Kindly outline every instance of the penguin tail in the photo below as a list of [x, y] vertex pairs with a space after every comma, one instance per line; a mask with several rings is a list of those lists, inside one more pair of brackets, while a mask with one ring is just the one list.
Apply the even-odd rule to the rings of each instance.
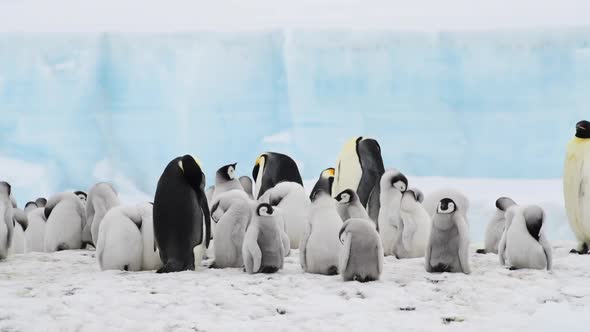
[[61, 251], [70, 249], [68, 245], [64, 243], [59, 243], [61, 244], [58, 244], [56, 251]]
[[486, 250], [484, 249], [477, 249], [476, 252], [478, 254], [487, 254]]
[[328, 268], [327, 275], [337, 275], [338, 273], [338, 267], [336, 266], [331, 266]]

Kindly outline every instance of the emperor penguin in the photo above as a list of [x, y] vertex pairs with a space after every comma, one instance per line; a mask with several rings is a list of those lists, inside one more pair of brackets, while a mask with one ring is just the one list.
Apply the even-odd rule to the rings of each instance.
[[310, 201], [315, 194], [315, 193], [321, 190], [331, 195], [332, 195], [332, 186], [333, 184], [335, 171], [334, 168], [327, 168], [321, 172], [320, 176], [313, 188], [310, 194]]
[[422, 206], [419, 200], [419, 194], [411, 189], [404, 192], [401, 200], [400, 213], [400, 219], [402, 221], [398, 224], [397, 235], [394, 244], [394, 254], [398, 259], [424, 257], [426, 245], [430, 236], [431, 228], [431, 218]]
[[511, 270], [523, 268], [534, 269], [544, 269], [551, 270], [552, 266], [552, 248], [544, 233], [545, 218], [545, 214], [542, 208], [536, 205], [524, 206], [513, 205], [506, 213], [506, 226], [498, 248], [499, 261], [504, 266], [507, 258]]
[[430, 217], [437, 213], [439, 204], [442, 199], [448, 198], [455, 202], [455, 205], [461, 207], [457, 212], [462, 214], [466, 222], [469, 222], [467, 216], [469, 210], [470, 204], [469, 200], [464, 194], [457, 190], [450, 188], [443, 188], [433, 192], [426, 196], [424, 200], [423, 205], [427, 212]]
[[471, 273], [468, 250], [469, 248], [469, 233], [468, 226], [463, 213], [461, 213], [462, 206], [458, 205], [451, 198], [444, 198], [438, 203], [436, 212], [432, 217], [432, 227], [429, 239], [426, 247], [425, 260], [425, 268], [427, 272], [435, 273], [450, 272], [461, 272], [467, 274]]
[[403, 194], [408, 190], [408, 180], [406, 176], [396, 169], [388, 169], [383, 175], [380, 180], [380, 209], [378, 218], [379, 234], [381, 238], [385, 256], [395, 255], [395, 245], [401, 235], [400, 226], [402, 222], [400, 216], [401, 202]]
[[575, 137], [567, 144], [563, 178], [563, 186], [566, 214], [567, 214], [570, 226], [578, 242], [577, 248], [572, 249], [570, 253], [588, 254], [590, 245], [590, 122], [586, 121], [581, 121], [576, 124], [576, 130]]
[[101, 270], [111, 270], [140, 271], [142, 267], [143, 244], [140, 229], [142, 221], [138, 208], [135, 206], [115, 206], [107, 211], [101, 223], [96, 244], [96, 256]]
[[117, 193], [110, 183], [101, 182], [94, 185], [90, 190], [88, 196], [88, 200], [86, 204], [86, 212], [87, 220], [83, 230], [83, 243], [96, 244], [98, 240], [99, 230], [102, 220], [108, 211], [109, 210], [114, 207], [120, 205], [120, 201]]
[[88, 196], [86, 192], [82, 191], [75, 191], [74, 193], [81, 201], [84, 207], [85, 207], [87, 202]]
[[506, 197], [502, 197], [497, 199], [495, 203], [496, 207], [496, 211], [487, 226], [485, 236], [485, 249], [478, 249], [476, 252], [480, 254], [492, 253], [497, 254], [498, 252], [498, 246], [501, 238], [504, 232], [505, 222], [506, 222], [505, 215], [507, 209], [516, 204], [511, 198]]
[[281, 231], [277, 217], [280, 217], [280, 209], [269, 204], [265, 203], [260, 203], [256, 208], [251, 221], [247, 227], [243, 243], [242, 253], [245, 270], [248, 274], [261, 273], [274, 273], [283, 268], [284, 264], [284, 248], [281, 237]]
[[235, 189], [216, 195], [216, 199], [212, 205], [211, 214], [212, 220], [216, 224], [214, 238], [215, 240], [214, 253], [215, 260], [211, 267], [214, 268], [238, 268], [243, 266], [242, 248], [247, 224], [249, 223], [252, 216], [249, 197], [242, 189]]
[[236, 169], [237, 163], [233, 163], [222, 167], [216, 172], [216, 176], [214, 190], [212, 197], [212, 200], [215, 200], [216, 196], [225, 192], [236, 189], [243, 190], [243, 188], [235, 173], [236, 173]]
[[264, 195], [260, 197], [259, 202], [269, 203], [272, 206], [280, 207], [284, 221], [284, 229], [290, 241], [290, 249], [297, 249], [301, 240], [306, 225], [309, 221], [309, 211], [311, 203], [302, 185], [295, 182], [281, 182], [274, 187], [266, 191]]
[[86, 221], [86, 213], [83, 201], [75, 194], [70, 192], [64, 192], [52, 196], [48, 201], [44, 211], [44, 215], [47, 220], [45, 229], [44, 252], [51, 252], [70, 249], [80, 249], [82, 246], [82, 228]]
[[329, 192], [320, 189], [314, 192], [310, 212], [310, 219], [307, 225], [299, 247], [300, 253], [300, 263], [304, 271], [311, 273], [329, 275], [338, 275], [339, 256], [342, 249], [342, 244], [335, 235], [338, 233], [343, 223], [336, 209], [335, 203]]
[[380, 146], [375, 139], [363, 137], [353, 137], [345, 143], [337, 160], [332, 191], [333, 196], [347, 189], [352, 189], [358, 194], [361, 204], [367, 209], [368, 213], [372, 220], [376, 221], [379, 215], [380, 203], [380, 188], [379, 183], [381, 177], [385, 171]]
[[11, 200], [11, 186], [6, 182], [2, 181], [0, 184], [0, 260], [6, 259], [8, 255], [10, 244], [12, 243], [12, 239], [14, 230], [13, 207]]
[[257, 158], [252, 172], [252, 176], [255, 182], [256, 188], [255, 198], [259, 199], [268, 189], [275, 187], [279, 182], [294, 182], [303, 186], [303, 182], [296, 162], [290, 157], [284, 154], [273, 152], [265, 152]]
[[153, 219], [153, 204], [149, 202], [137, 203], [137, 207], [141, 220], [141, 224], [140, 231], [143, 245], [142, 258], [142, 270], [156, 270], [162, 267], [162, 262], [155, 241]]
[[335, 199], [337, 202], [336, 208], [339, 215], [342, 221], [346, 221], [351, 218], [359, 218], [371, 221], [369, 217], [367, 212], [360, 202], [359, 198], [355, 191], [351, 189], [347, 189], [336, 195]]
[[44, 208], [40, 207], [35, 209], [34, 209], [27, 214], [28, 226], [25, 232], [26, 248], [28, 252], [45, 252], [44, 244], [45, 234], [45, 229], [47, 220], [44, 214]]
[[240, 184], [241, 184], [243, 189], [251, 200], [254, 199], [253, 194], [253, 186], [254, 188], [253, 182], [251, 178], [247, 176], [241, 176], [239, 179]]
[[[9, 252], [11, 254], [22, 254], [26, 252], [26, 245], [25, 232], [28, 226], [28, 222], [25, 211], [17, 207], [14, 207], [13, 210], [14, 215], [13, 216], [14, 231], [12, 241]], [[30, 207], [26, 210], [29, 211]]]
[[166, 167], [158, 182], [154, 201], [153, 212], [154, 232], [163, 267], [157, 270], [158, 273], [164, 273], [195, 269], [195, 266], [199, 266], [210, 240], [211, 230], [209, 209], [204, 189], [206, 184], [205, 177], [199, 162], [189, 154], [173, 159]]
[[379, 235], [376, 230], [367, 219], [352, 218], [344, 222], [338, 236], [344, 245], [341, 254], [339, 264], [339, 269], [344, 281], [354, 281], [365, 282], [377, 280], [379, 279], [383, 269], [383, 249]]
[[40, 197], [35, 200], [35, 203], [39, 208], [44, 207], [47, 203], [47, 199], [43, 197]]

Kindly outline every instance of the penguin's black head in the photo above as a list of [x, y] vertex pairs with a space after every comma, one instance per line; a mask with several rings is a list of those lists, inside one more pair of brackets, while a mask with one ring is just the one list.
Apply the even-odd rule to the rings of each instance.
[[585, 120], [578, 122], [576, 125], [576, 132], [575, 136], [579, 138], [587, 139], [590, 138], [590, 122]]
[[498, 209], [505, 212], [512, 206], [517, 204], [510, 198], [506, 197], [501, 197], [496, 200], [496, 205], [497, 209]]
[[257, 215], [260, 216], [272, 216], [274, 212], [274, 208], [269, 204], [265, 203], [260, 203], [262, 204], [259, 204], [256, 210]]
[[255, 164], [252, 173], [252, 177], [254, 181], [257, 181], [257, 176], [260, 171], [262, 171], [261, 168], [262, 167], [263, 169], [266, 159], [266, 154], [262, 154], [256, 159]]
[[35, 203], [36, 202], [30, 201], [25, 204], [25, 209], [29, 207], [36, 208], [39, 206]]
[[180, 158], [179, 165], [182, 171], [188, 182], [195, 190], [200, 191], [204, 191], [206, 183], [205, 177], [200, 163], [199, 161], [190, 155], [186, 154]]
[[81, 191], [75, 191], [74, 194], [79, 197], [79, 199], [83, 201], [84, 202], [88, 201], [87, 200], [87, 194], [85, 192]]
[[218, 179], [222, 179], [226, 181], [229, 181], [235, 179], [235, 172], [237, 163], [232, 163], [234, 164], [229, 164], [222, 167], [217, 171], [216, 176]]
[[393, 176], [391, 181], [391, 185], [402, 193], [404, 193], [408, 188], [408, 181], [407, 177], [403, 174], [399, 173], [394, 176]]
[[337, 195], [335, 198], [340, 204], [347, 204], [353, 202], [357, 196], [356, 195], [355, 191], [351, 189], [346, 189]]
[[44, 207], [47, 203], [47, 199], [42, 197], [35, 199], [35, 203], [36, 203], [38, 207]]
[[0, 192], [2, 192], [9, 196], [10, 194], [11, 196], [11, 186], [8, 182], [2, 181], [0, 183]]
[[442, 214], [450, 214], [456, 211], [457, 207], [455, 203], [452, 199], [448, 198], [443, 198], [439, 203], [437, 209], [437, 213]]

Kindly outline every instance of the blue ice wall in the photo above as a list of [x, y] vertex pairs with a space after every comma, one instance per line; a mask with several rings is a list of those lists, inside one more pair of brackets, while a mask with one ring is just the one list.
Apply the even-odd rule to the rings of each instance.
[[364, 135], [379, 139], [387, 166], [398, 168], [409, 174], [469, 177], [506, 177], [551, 178], [560, 177], [565, 144], [573, 134], [574, 123], [581, 118], [590, 118], [590, 29], [425, 33], [381, 31], [275, 30], [251, 32], [204, 32], [169, 34], [108, 33], [104, 34], [38, 34], [0, 33], [0, 155], [43, 165], [48, 169], [54, 189], [89, 187], [98, 161], [106, 160], [145, 192], [152, 193], [163, 167], [172, 157], [189, 152], [203, 160], [209, 180], [220, 165], [237, 161], [239, 174], [249, 174], [256, 155], [268, 149], [287, 153], [300, 162], [304, 178], [315, 178], [323, 168], [333, 165], [343, 142], [351, 136]]

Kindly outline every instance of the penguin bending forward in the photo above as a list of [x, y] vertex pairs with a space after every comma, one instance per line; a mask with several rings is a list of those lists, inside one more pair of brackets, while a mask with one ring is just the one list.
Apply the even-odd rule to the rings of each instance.
[[100, 224], [106, 213], [113, 207], [120, 205], [120, 202], [116, 191], [110, 183], [102, 182], [94, 185], [90, 190], [88, 196], [88, 200], [86, 204], [86, 212], [87, 220], [83, 230], [83, 242], [88, 243], [93, 245], [97, 243], [98, 239]]
[[504, 232], [504, 228], [506, 223], [505, 215], [507, 210], [512, 206], [517, 204], [513, 200], [507, 197], [501, 197], [496, 200], [496, 212], [488, 224], [485, 235], [485, 249], [478, 249], [476, 252], [479, 254], [484, 254], [491, 253], [498, 254], [498, 246], [502, 236]]
[[209, 244], [211, 228], [209, 210], [204, 190], [205, 186], [205, 176], [198, 161], [189, 154], [182, 157], [177, 157], [168, 164], [158, 182], [153, 207], [154, 234], [163, 265], [157, 272], [164, 273], [195, 269], [195, 264], [200, 264], [203, 255]]
[[504, 266], [507, 258], [511, 270], [523, 268], [536, 269], [544, 269], [551, 270], [552, 266], [552, 248], [544, 233], [545, 218], [545, 214], [542, 208], [536, 205], [524, 206], [513, 205], [506, 213], [506, 224], [504, 232], [498, 248], [498, 252], [500, 263]]
[[252, 173], [256, 188], [255, 196], [258, 200], [268, 189], [275, 187], [278, 183], [286, 181], [289, 182], [295, 182], [303, 186], [303, 182], [297, 165], [291, 157], [280, 153], [270, 152], [266, 152], [257, 157]]
[[314, 197], [317, 192], [321, 190], [332, 196], [332, 187], [334, 179], [335, 169], [333, 168], [327, 168], [321, 172], [320, 177], [319, 177], [310, 194], [310, 200], [314, 200], [311, 198]]
[[74, 193], [68, 192], [64, 192], [52, 196], [48, 201], [44, 209], [44, 213], [46, 220], [44, 246], [45, 252], [51, 252], [72, 249], [80, 249], [82, 246], [82, 229], [86, 222], [86, 213], [83, 200], [79, 196]]
[[566, 214], [567, 214], [570, 226], [578, 242], [577, 248], [572, 249], [570, 253], [588, 254], [590, 246], [590, 122], [586, 121], [581, 121], [576, 124], [576, 130], [575, 137], [568, 143], [564, 165], [563, 186]]

